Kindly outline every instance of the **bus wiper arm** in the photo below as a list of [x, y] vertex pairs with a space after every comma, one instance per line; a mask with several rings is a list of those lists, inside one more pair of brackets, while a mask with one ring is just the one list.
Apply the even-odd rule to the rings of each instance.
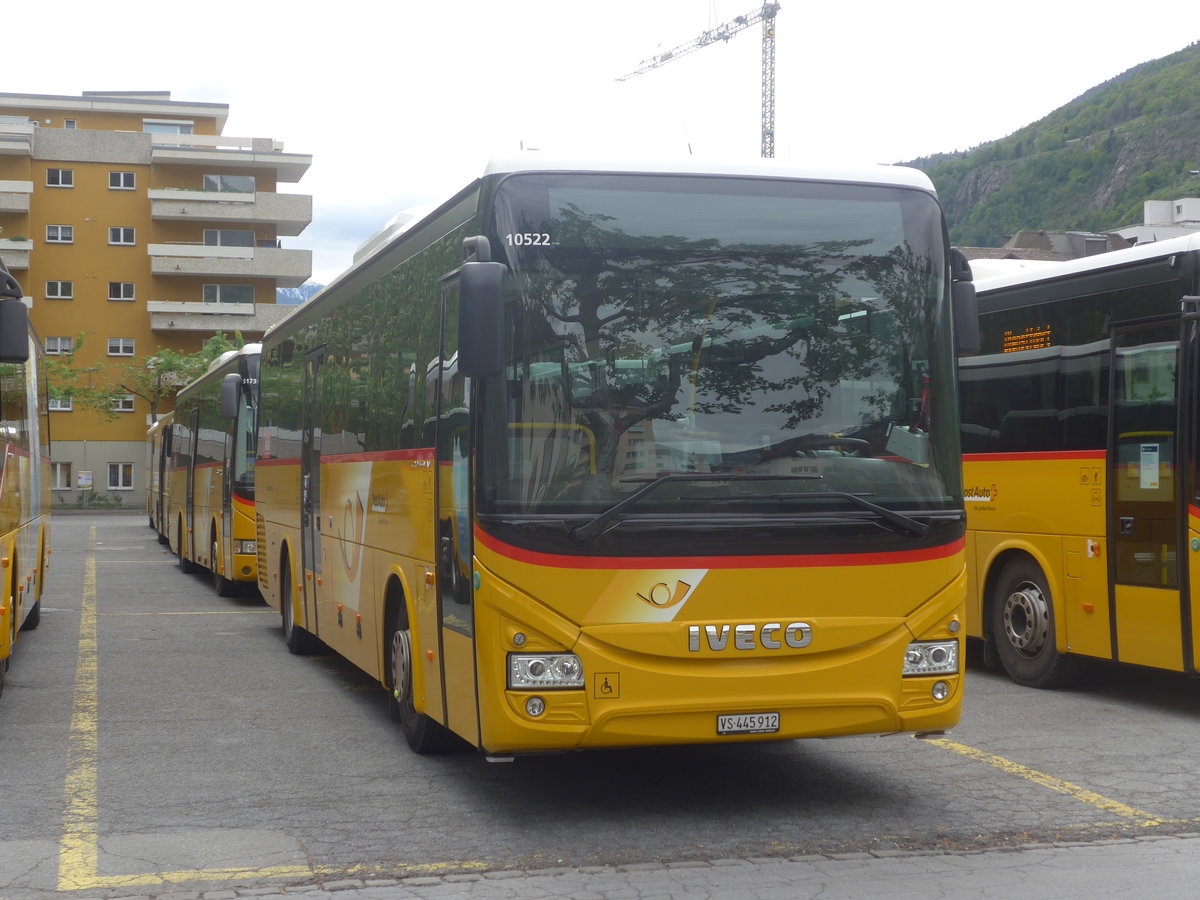
[[819, 491], [808, 493], [782, 494], [770, 495], [770, 499], [782, 500], [805, 499], [819, 499], [833, 497], [845, 499], [864, 509], [874, 513], [887, 522], [918, 538], [925, 536], [930, 528], [928, 524], [874, 503], [857, 494], [838, 491]]
[[666, 483], [729, 481], [774, 481], [819, 479], [823, 476], [813, 474], [791, 475], [777, 475], [688, 473], [686, 474], [668, 474], [655, 478], [635, 492], [599, 514], [587, 522], [572, 529], [569, 533], [572, 539], [581, 542], [589, 541], [604, 531], [621, 517], [623, 513], [646, 496]]

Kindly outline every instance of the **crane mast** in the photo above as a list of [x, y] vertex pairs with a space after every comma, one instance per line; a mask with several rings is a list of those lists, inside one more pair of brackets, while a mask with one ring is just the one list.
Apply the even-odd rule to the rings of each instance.
[[686, 56], [713, 43], [729, 41], [733, 36], [757, 23], [762, 22], [762, 81], [761, 104], [761, 157], [766, 158], [774, 157], [775, 143], [775, 18], [781, 5], [774, 2], [767, 2], [758, 10], [706, 31], [691, 41], [642, 61], [635, 70], [617, 79], [623, 81], [652, 70], [681, 57]]

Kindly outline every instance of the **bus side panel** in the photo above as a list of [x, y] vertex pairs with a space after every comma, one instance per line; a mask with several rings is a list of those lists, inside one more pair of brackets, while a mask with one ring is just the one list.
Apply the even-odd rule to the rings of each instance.
[[1009, 551], [1023, 552], [1035, 559], [1046, 577], [1052, 597], [1057, 628], [1056, 643], [1059, 651], [1111, 658], [1105, 527], [1104, 453], [1085, 451], [1069, 454], [1051, 453], [975, 454], [964, 457], [964, 479], [968, 529], [968, 547], [973, 549], [972, 595], [968, 603], [968, 635], [982, 637], [986, 624], [988, 582], [996, 577]]
[[1120, 661], [1175, 671], [1183, 671], [1179, 596], [1177, 591], [1125, 585], [1117, 602], [1118, 653]]
[[1200, 670], [1200, 553], [1200, 509], [1190, 505], [1188, 519], [1189, 525], [1186, 558], [1188, 562], [1186, 569], [1188, 573], [1191, 628], [1190, 634], [1187, 639], [1191, 647], [1191, 673]]

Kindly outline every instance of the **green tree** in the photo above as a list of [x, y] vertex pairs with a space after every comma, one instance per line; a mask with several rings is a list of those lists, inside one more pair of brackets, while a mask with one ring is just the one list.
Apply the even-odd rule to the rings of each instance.
[[236, 349], [244, 343], [240, 333], [235, 333], [233, 342], [223, 333], [217, 333], [208, 338], [198, 352], [186, 353], [161, 347], [137, 360], [116, 365], [100, 363], [84, 366], [78, 364], [79, 354], [86, 340], [86, 334], [82, 333], [76, 337], [70, 354], [49, 356], [47, 368], [50, 397], [58, 399], [70, 397], [73, 405], [89, 409], [108, 419], [116, 418], [112, 403], [115, 396], [129, 394], [142, 398], [149, 406], [152, 421], [157, 420], [160, 405], [197, 377], [205, 372], [211, 362], [225, 352]]

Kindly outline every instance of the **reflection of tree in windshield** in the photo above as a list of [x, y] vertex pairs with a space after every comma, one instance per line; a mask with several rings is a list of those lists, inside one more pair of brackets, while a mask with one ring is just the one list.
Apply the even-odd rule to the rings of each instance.
[[[884, 497], [945, 496], [945, 484], [930, 463], [926, 423], [902, 442], [891, 441], [892, 430], [918, 425], [944, 273], [935, 258], [938, 236], [921, 226], [937, 222], [935, 205], [902, 206], [909, 198], [864, 196], [861, 205], [827, 195], [822, 200], [713, 194], [681, 199], [664, 192], [601, 192], [548, 202], [545, 194], [529, 193], [495, 224], [514, 276], [511, 363], [508, 370], [507, 472], [494, 472], [499, 493], [531, 511], [547, 504], [604, 503], [633, 491], [638, 483], [669, 473], [774, 476], [803, 480], [783, 493], [842, 490]], [[734, 491], [769, 494], [771, 482], [691, 480], [654, 492], [655, 505]], [[513, 233], [540, 235], [538, 242], [503, 240]]]

